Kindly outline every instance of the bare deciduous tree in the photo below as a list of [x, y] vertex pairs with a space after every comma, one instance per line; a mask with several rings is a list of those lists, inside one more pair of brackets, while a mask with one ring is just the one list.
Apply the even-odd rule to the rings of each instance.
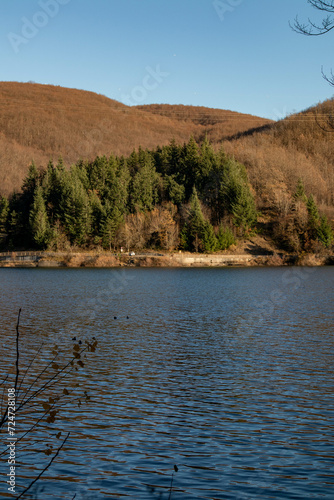
[[[308, 36], [320, 36], [328, 33], [334, 29], [334, 0], [307, 0], [309, 4], [317, 10], [325, 14], [319, 22], [316, 22], [308, 18], [307, 22], [300, 22], [297, 16], [292, 24], [290, 23], [291, 28], [297, 33]], [[325, 117], [316, 117], [318, 125], [324, 130], [332, 132], [334, 129], [334, 112], [331, 112]], [[327, 83], [334, 87], [334, 74], [331, 69], [330, 75], [325, 73], [322, 66], [321, 72], [323, 77]], [[325, 126], [323, 125], [324, 119], [325, 118]]]
[[334, 28], [334, 0], [308, 0], [308, 2], [311, 6], [320, 11], [328, 14], [324, 16], [320, 23], [317, 23], [308, 18], [308, 21], [303, 23], [299, 21], [298, 17], [296, 17], [294, 23], [291, 25], [292, 29], [298, 33], [308, 36], [318, 36], [326, 34]]
[[[295, 19], [293, 24], [290, 23], [291, 28], [296, 32], [308, 36], [319, 36], [324, 35], [331, 31], [334, 27], [334, 0], [308, 0], [308, 2], [311, 6], [320, 11], [326, 13], [325, 17], [323, 17], [320, 23], [315, 22], [308, 18], [307, 22], [300, 22], [297, 15]], [[326, 75], [322, 68], [322, 74], [324, 78], [330, 85], [334, 86], [334, 75], [332, 71], [330, 76]]]

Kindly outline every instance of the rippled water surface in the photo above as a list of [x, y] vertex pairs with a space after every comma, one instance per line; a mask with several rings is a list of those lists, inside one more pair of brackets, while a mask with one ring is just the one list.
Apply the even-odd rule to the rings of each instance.
[[[89, 362], [76, 376], [91, 398], [90, 402], [64, 413], [63, 430], [71, 430], [71, 435], [41, 484], [44, 489], [38, 498], [46, 499], [94, 498], [171, 499], [334, 499], [334, 403], [333, 398], [334, 332], [334, 267], [319, 268], [181, 269], [54, 269], [0, 269], [1, 358], [0, 369], [5, 373], [12, 362], [18, 309], [22, 307], [22, 334], [27, 360], [42, 342], [47, 346], [71, 344], [73, 336], [83, 339], [94, 336], [100, 341], [98, 351], [89, 355]], [[174, 472], [172, 493], [170, 489], [174, 463], [178, 466], [178, 473]], [[0, 497], [6, 489], [4, 482], [0, 486]]]

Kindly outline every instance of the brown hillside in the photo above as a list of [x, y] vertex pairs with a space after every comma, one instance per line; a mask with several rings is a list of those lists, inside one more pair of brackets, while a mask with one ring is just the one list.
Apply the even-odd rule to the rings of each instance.
[[180, 141], [188, 140], [192, 132], [188, 126], [181, 123], [175, 123], [168, 119], [146, 114], [100, 95], [89, 92], [47, 85], [5, 82], [0, 82], [0, 191], [5, 194], [19, 189], [29, 164], [33, 158], [37, 165], [47, 163], [50, 158], [57, 159], [61, 154], [66, 164], [73, 163], [81, 157], [90, 158], [104, 154], [127, 154], [140, 145], [153, 148], [158, 144], [166, 144], [173, 136]]
[[329, 100], [301, 113], [293, 115], [272, 125], [265, 130], [251, 134], [244, 134], [232, 140], [225, 140], [223, 144], [226, 152], [232, 154], [247, 167], [250, 179], [258, 194], [262, 205], [274, 207], [284, 211], [291, 200], [291, 195], [295, 190], [298, 178], [302, 178], [305, 185], [306, 193], [312, 193], [316, 198], [320, 208], [334, 219], [334, 129], [327, 124], [333, 114], [334, 100]]
[[[303, 179], [307, 193], [313, 193], [322, 211], [334, 218], [334, 129], [329, 124], [329, 120], [333, 125], [334, 107], [333, 99], [277, 122], [271, 122], [258, 117], [228, 111], [189, 106], [156, 105], [142, 106], [137, 107], [147, 112], [176, 119], [184, 123], [192, 123], [199, 125], [213, 143], [217, 146], [222, 144], [227, 153], [232, 154], [237, 160], [246, 165], [251, 182], [257, 193], [259, 206], [266, 208], [270, 207], [284, 212], [291, 204], [294, 191], [299, 178]], [[200, 139], [204, 136], [196, 135]]]
[[[188, 140], [192, 134], [198, 140], [207, 133], [214, 142], [220, 142], [222, 138], [265, 124], [268, 120], [226, 111], [180, 106], [170, 106], [174, 111], [164, 115], [139, 108], [129, 107], [106, 97], [90, 92], [47, 85], [28, 83], [0, 82], [0, 194], [9, 194], [14, 190], [19, 190], [28, 165], [34, 160], [37, 165], [46, 165], [50, 158], [57, 159], [61, 154], [66, 164], [76, 162], [80, 157], [89, 158], [113, 152], [118, 155], [127, 154], [140, 145], [144, 148], [151, 148], [169, 143], [173, 137], [180, 144]], [[186, 111], [187, 119], [180, 116]], [[180, 108], [181, 114], [175, 113]]]
[[222, 143], [225, 150], [246, 165], [251, 182], [257, 194], [260, 208], [270, 207], [284, 213], [291, 204], [291, 197], [299, 177], [303, 179], [307, 193], [313, 193], [321, 209], [334, 219], [334, 131], [328, 127], [327, 122], [333, 114], [333, 99], [276, 123], [258, 117], [222, 110], [180, 105], [157, 105], [130, 107], [95, 93], [46, 85], [2, 82], [0, 86], [0, 194], [9, 194], [15, 189], [19, 189], [30, 162], [34, 159], [37, 165], [46, 165], [50, 158], [57, 159], [60, 154], [67, 165], [81, 158], [93, 158], [97, 155], [115, 153], [119, 155], [127, 154], [140, 145], [146, 149], [169, 143], [173, 137], [179, 143], [187, 141], [192, 134], [199, 141], [207, 134], [217, 149]]
[[212, 143], [216, 143], [220, 142], [224, 139], [228, 139], [241, 133], [260, 130], [274, 122], [270, 120], [255, 116], [226, 110], [196, 106], [174, 105], [161, 105], [155, 104], [151, 105], [137, 106], [137, 109], [158, 115], [167, 117], [184, 123], [193, 124], [203, 127], [201, 137], [199, 129], [197, 132], [198, 139], [202, 139], [206, 133]]

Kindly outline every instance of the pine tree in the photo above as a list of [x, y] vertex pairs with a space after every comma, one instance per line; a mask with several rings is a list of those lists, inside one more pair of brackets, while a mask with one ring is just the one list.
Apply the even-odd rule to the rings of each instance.
[[318, 230], [320, 219], [318, 209], [312, 194], [308, 197], [307, 203], [308, 221], [307, 225], [310, 239], [315, 240], [317, 239], [318, 234]]
[[245, 167], [233, 160], [228, 160], [224, 166], [223, 174], [220, 187], [219, 198], [222, 205], [229, 214], [233, 215], [233, 222], [235, 226], [241, 229], [243, 233], [252, 228], [253, 228], [257, 221], [257, 212], [254, 198], [251, 192], [248, 182]]
[[114, 241], [117, 231], [124, 219], [121, 213], [117, 207], [113, 207], [106, 215], [101, 227], [102, 241], [103, 247], [108, 249], [111, 251], [112, 244]]
[[217, 236], [217, 249], [222, 250], [224, 250], [235, 244], [236, 242], [235, 238], [230, 228], [228, 227], [224, 227], [222, 224], [219, 228]]
[[294, 195], [294, 199], [302, 202], [307, 203], [307, 197], [305, 191], [304, 184], [301, 178], [299, 178], [297, 184], [296, 191]]
[[109, 201], [112, 206], [116, 207], [122, 215], [126, 213], [127, 209], [129, 194], [130, 173], [126, 161], [121, 161], [112, 156], [109, 159], [107, 173], [105, 192], [102, 195], [103, 199]]
[[192, 236], [194, 237], [197, 235], [200, 239], [203, 229], [205, 220], [202, 211], [196, 189], [194, 186], [190, 201], [190, 205], [189, 220], [188, 224]]
[[205, 221], [203, 227], [201, 241], [202, 252], [214, 252], [217, 248], [217, 239], [212, 225], [207, 221]]
[[50, 229], [46, 211], [45, 202], [43, 196], [43, 191], [41, 186], [37, 185], [35, 191], [33, 203], [29, 216], [29, 221], [31, 230], [32, 238], [38, 248], [42, 249], [46, 248], [49, 241], [50, 235]]
[[[167, 165], [163, 172], [165, 174], [178, 176], [180, 172], [180, 160], [181, 156], [182, 148], [181, 146], [177, 145], [175, 139], [173, 139], [167, 147], [166, 149], [167, 157], [166, 161]], [[177, 179], [178, 184], [179, 183], [179, 179]]]
[[153, 164], [152, 158], [148, 156], [144, 158], [142, 152], [141, 155], [140, 168], [132, 179], [129, 195], [130, 197], [131, 209], [133, 212], [138, 211], [143, 212], [148, 210], [152, 210], [159, 200], [159, 186], [161, 178], [157, 172]]
[[7, 221], [9, 213], [9, 203], [7, 198], [3, 196], [0, 199], [0, 234], [2, 233], [6, 233], [6, 229]]
[[244, 184], [241, 184], [235, 189], [234, 194], [234, 200], [231, 205], [231, 208], [233, 216], [233, 222], [235, 226], [241, 228], [243, 232], [253, 228], [257, 221], [257, 213], [254, 198], [251, 193], [248, 186]]
[[61, 217], [60, 209], [60, 205], [62, 193], [62, 178], [65, 171], [62, 165], [58, 165], [55, 167], [52, 161], [49, 161], [46, 171], [41, 184], [42, 185], [45, 199], [48, 216], [51, 225], [53, 226], [57, 220]]
[[62, 194], [60, 206], [63, 227], [72, 245], [73, 244], [82, 245], [86, 242], [87, 238], [90, 234], [91, 228], [91, 209], [88, 196], [79, 178], [75, 175], [75, 171], [64, 172], [62, 179]]
[[91, 236], [95, 244], [100, 244], [102, 241], [102, 229], [104, 221], [106, 216], [106, 212], [105, 208], [102, 204], [101, 200], [96, 191], [94, 190], [89, 193], [89, 201], [91, 217]]
[[320, 219], [318, 209], [312, 194], [308, 197], [307, 204], [307, 208], [308, 214], [309, 226], [313, 229], [317, 228]]
[[19, 223], [20, 217], [19, 219], [19, 215], [15, 209], [11, 209], [7, 221], [7, 232], [9, 236], [9, 247], [15, 247], [19, 241], [20, 244], [21, 242], [21, 238], [20, 240], [21, 232], [21, 228]]
[[39, 179], [39, 173], [36, 166], [34, 162], [32, 162], [28, 170], [28, 174], [25, 178], [23, 182], [22, 189], [23, 193], [30, 196], [31, 200], [33, 199], [34, 193], [38, 183]]
[[188, 215], [188, 220], [183, 229], [180, 236], [181, 244], [185, 249], [199, 251], [210, 252], [216, 250], [216, 239], [212, 225], [207, 221], [205, 219], [203, 215], [199, 199], [197, 193], [196, 189], [194, 186], [190, 202], [190, 207]]
[[320, 219], [320, 223], [318, 228], [317, 231], [317, 236], [319, 240], [326, 248], [330, 248], [332, 244], [333, 240], [333, 231], [331, 225], [330, 225], [326, 216], [322, 216]]
[[216, 165], [216, 156], [214, 151], [206, 135], [206, 137], [200, 149], [200, 155], [195, 174], [195, 182], [196, 188], [201, 195], [205, 194], [204, 192], [209, 179], [210, 173], [215, 169]]
[[199, 170], [199, 153], [198, 146], [194, 138], [192, 136], [188, 143], [183, 145], [182, 151], [180, 156], [178, 177], [176, 179], [178, 183], [184, 186], [185, 190], [185, 196], [187, 201], [191, 195], [192, 191], [195, 186], [196, 178], [196, 174]]
[[29, 211], [27, 214], [25, 205], [22, 201], [22, 194], [14, 193], [9, 202], [9, 210], [7, 218], [6, 227], [6, 232], [8, 235], [8, 240], [11, 247], [26, 247], [31, 245], [29, 219]]
[[166, 201], [171, 201], [174, 205], [179, 206], [184, 202], [185, 195], [185, 191], [184, 186], [177, 183], [173, 175], [169, 176], [164, 176], [163, 183], [164, 181], [164, 189], [165, 193], [164, 198], [165, 196]]
[[187, 221], [185, 222], [180, 232], [179, 237], [179, 245], [180, 249], [185, 250], [191, 250], [190, 233]]

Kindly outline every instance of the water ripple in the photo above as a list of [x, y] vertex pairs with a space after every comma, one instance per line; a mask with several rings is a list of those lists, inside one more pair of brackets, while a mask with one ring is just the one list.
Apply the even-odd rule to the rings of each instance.
[[[334, 436], [333, 345], [333, 268], [321, 268], [308, 273], [299, 269], [300, 282], [298, 292], [286, 284], [285, 269], [129, 269], [125, 271], [107, 270], [0, 270], [1, 289], [0, 310], [2, 321], [0, 368], [7, 370], [14, 337], [17, 309], [22, 306], [22, 337], [25, 349], [23, 358], [28, 360], [37, 343], [69, 345], [73, 335], [84, 338], [97, 336], [100, 348], [79, 376], [80, 384], [91, 395], [91, 402], [63, 414], [64, 426], [73, 432], [68, 444], [54, 464], [45, 485], [43, 499], [68, 498], [68, 492], [77, 492], [77, 498], [168, 499], [174, 463], [180, 468], [173, 478], [173, 499], [295, 499], [334, 498], [333, 440]], [[282, 297], [266, 311], [263, 306], [270, 297]], [[111, 283], [124, 283], [113, 293]]]

